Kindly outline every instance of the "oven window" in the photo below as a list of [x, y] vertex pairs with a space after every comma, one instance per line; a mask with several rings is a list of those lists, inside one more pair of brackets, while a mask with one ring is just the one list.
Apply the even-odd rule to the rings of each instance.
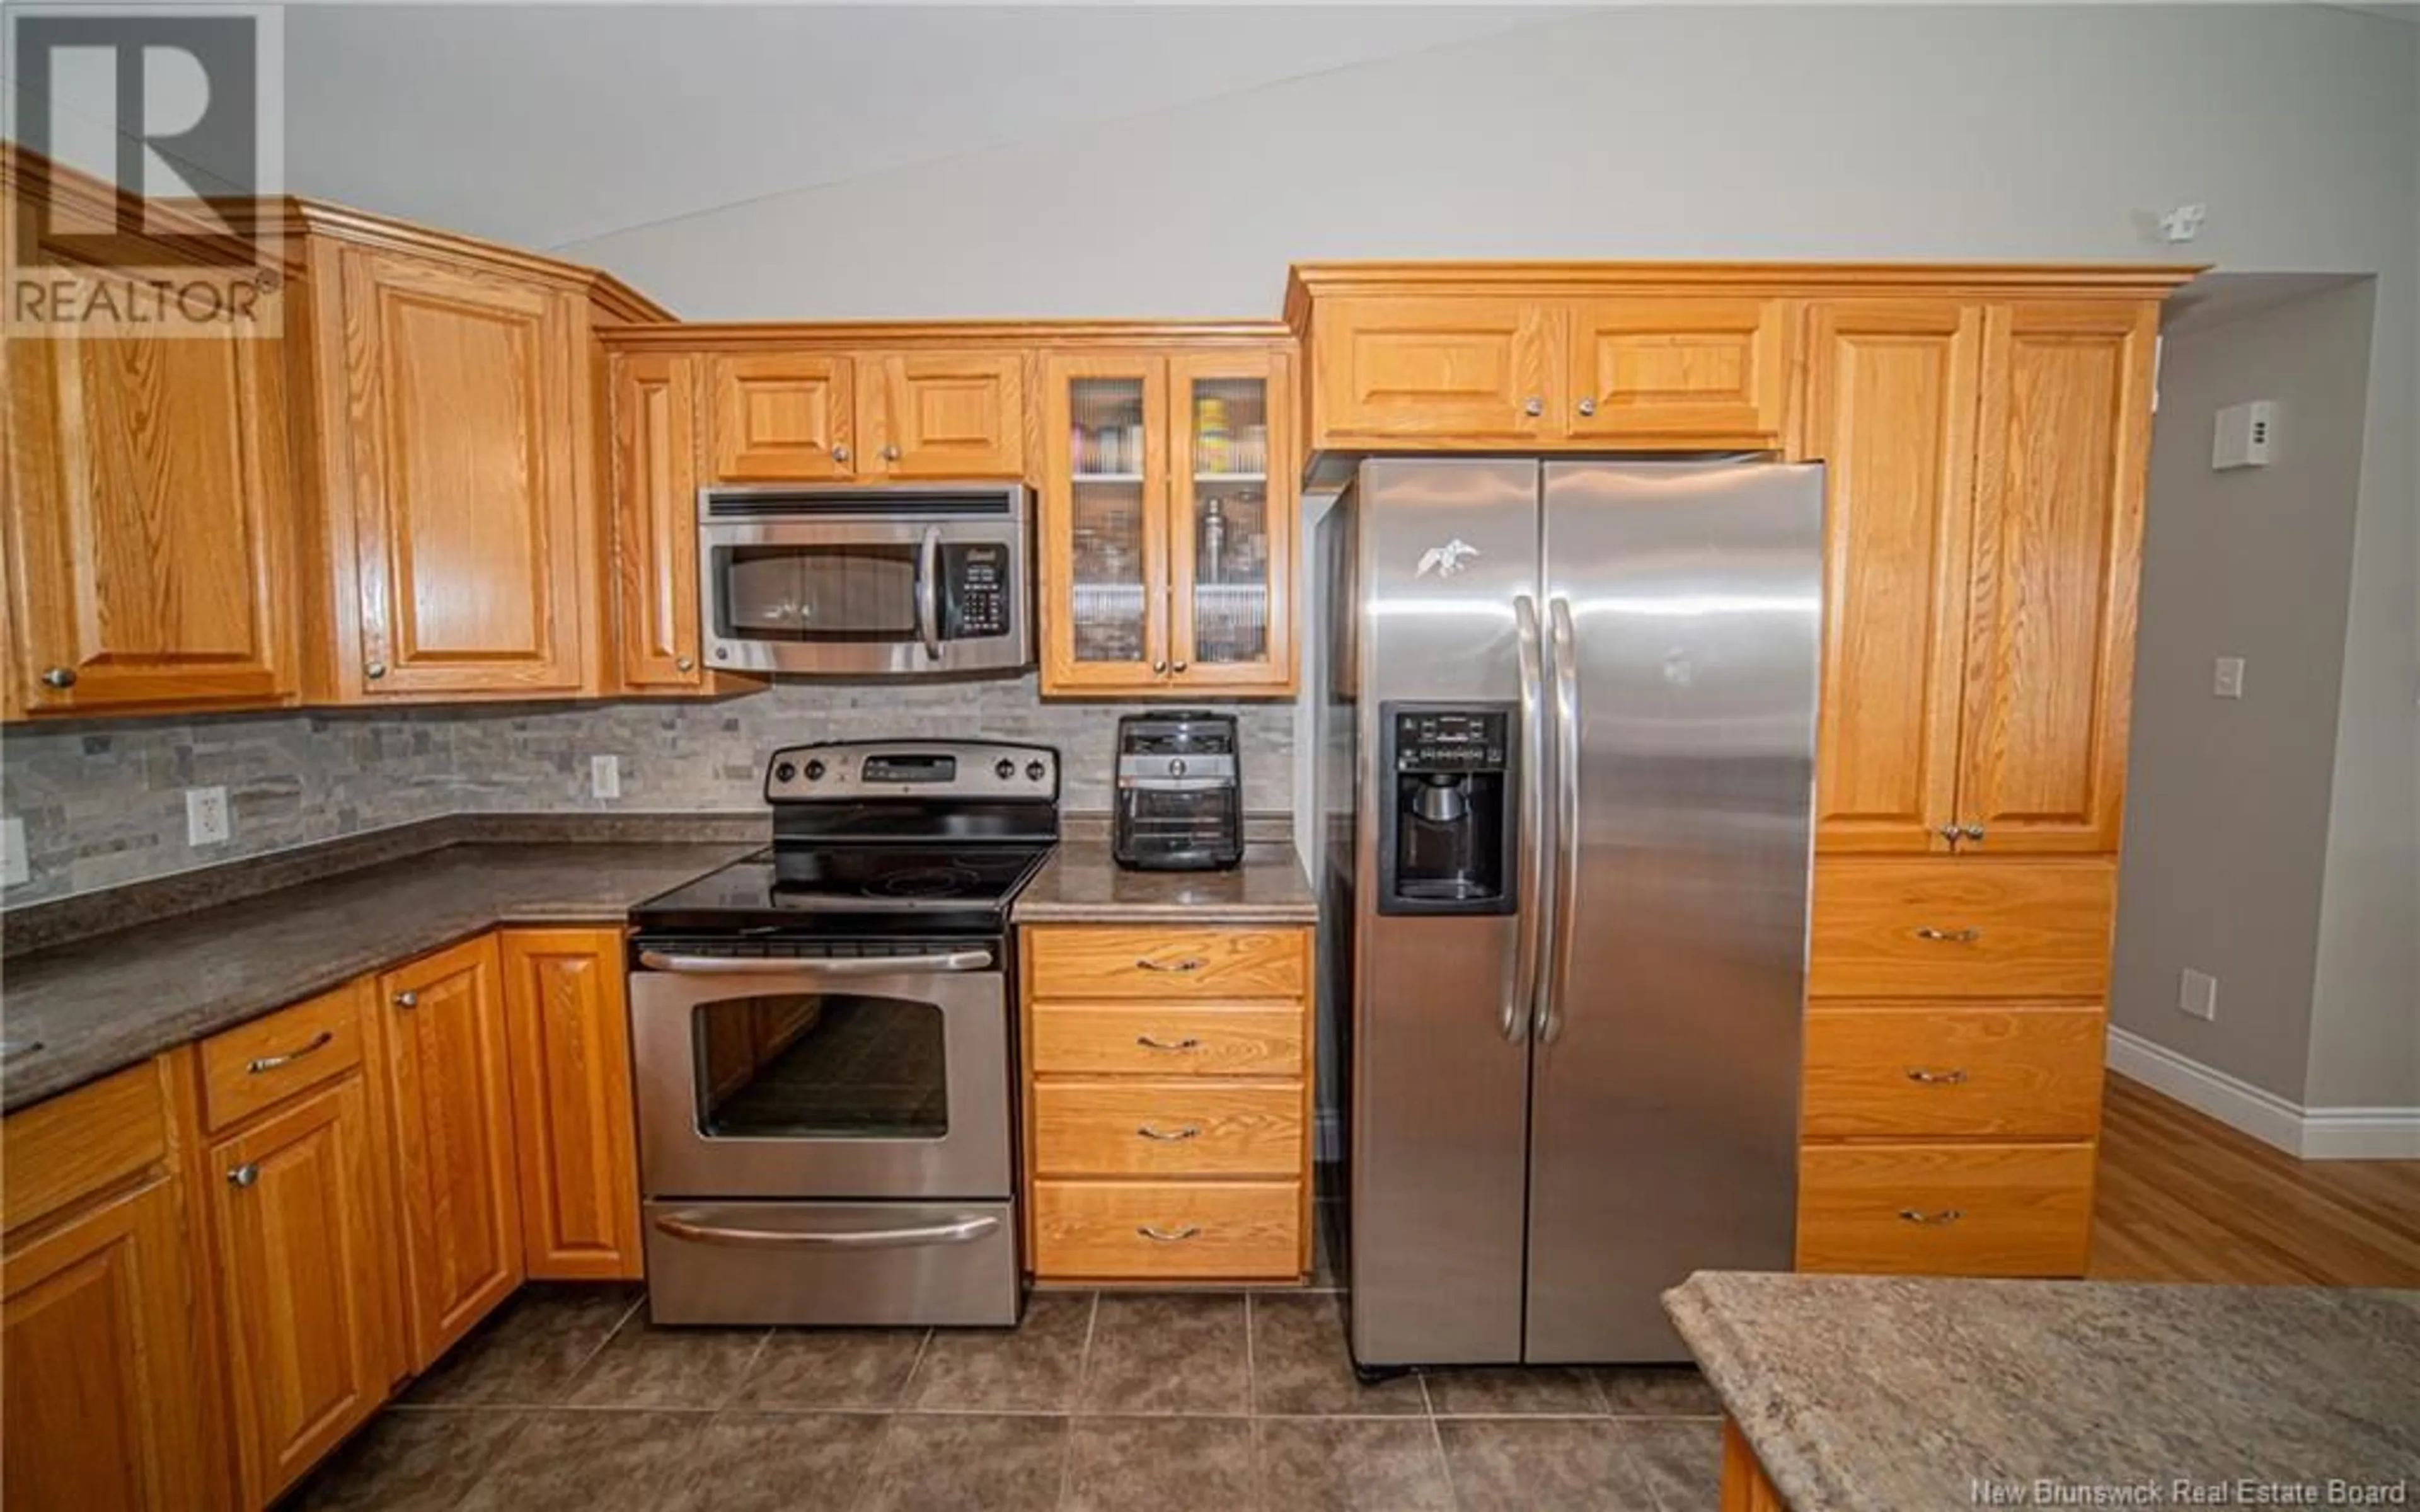
[[712, 595], [719, 636], [726, 640], [794, 641], [891, 642], [915, 640], [916, 545], [830, 544], [808, 546], [718, 546], [710, 548], [710, 569], [721, 590]]
[[772, 995], [714, 1001], [694, 1010], [700, 1133], [709, 1138], [942, 1138], [949, 1133], [943, 1014], [938, 1005], [879, 996], [838, 993]]

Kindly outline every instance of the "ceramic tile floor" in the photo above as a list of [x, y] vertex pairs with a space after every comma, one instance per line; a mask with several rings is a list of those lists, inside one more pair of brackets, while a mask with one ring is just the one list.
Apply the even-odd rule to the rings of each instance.
[[1035, 1293], [1017, 1330], [700, 1330], [652, 1327], [634, 1288], [530, 1287], [427, 1374], [288, 1498], [287, 1507], [499, 1512], [742, 1512], [786, 1507], [830, 1512], [1266, 1512], [1583, 1509], [1592, 1512], [1714, 1512], [1719, 1499], [1716, 1403], [1692, 1369], [1441, 1370], [1362, 1387], [1349, 1370], [1341, 1292]]

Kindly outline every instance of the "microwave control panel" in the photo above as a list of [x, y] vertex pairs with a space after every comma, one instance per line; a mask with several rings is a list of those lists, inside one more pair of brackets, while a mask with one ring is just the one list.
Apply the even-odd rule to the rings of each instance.
[[970, 639], [1005, 636], [1011, 632], [1011, 595], [1008, 577], [1010, 555], [1007, 547], [995, 543], [969, 543], [943, 546], [943, 569], [948, 612], [944, 634], [948, 639]]

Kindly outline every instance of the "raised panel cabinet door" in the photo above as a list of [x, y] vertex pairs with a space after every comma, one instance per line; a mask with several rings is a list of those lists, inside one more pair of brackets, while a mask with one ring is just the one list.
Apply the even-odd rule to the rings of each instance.
[[1314, 448], [1357, 441], [1439, 447], [1523, 442], [1562, 435], [1561, 375], [1552, 353], [1559, 310], [1544, 301], [1485, 296], [1385, 297], [1323, 300], [1314, 309], [1311, 337]]
[[488, 934], [380, 976], [395, 1122], [395, 1150], [404, 1223], [411, 1368], [422, 1370], [518, 1287], [524, 1273], [499, 954], [494, 936]]
[[198, 1407], [206, 1384], [197, 1365], [188, 1253], [175, 1187], [163, 1179], [110, 1198], [35, 1240], [13, 1246], [0, 1264], [0, 1371], [8, 1384], [0, 1408], [0, 1482], [10, 1507], [103, 1512], [136, 1509], [178, 1512], [211, 1504]]
[[392, 1249], [375, 1162], [379, 1153], [364, 1076], [356, 1072], [298, 1100], [211, 1148], [209, 1168], [218, 1179], [211, 1195], [222, 1307], [227, 1328], [240, 1462], [246, 1505], [265, 1505], [381, 1405], [397, 1369], [383, 1301], [394, 1283], [388, 1258]]
[[857, 358], [861, 437], [870, 451], [862, 469], [895, 480], [1021, 478], [1024, 468], [1024, 358], [1012, 352], [897, 352]]
[[1143, 352], [1053, 354], [1044, 361], [1046, 452], [1038, 519], [1042, 692], [1046, 694], [1159, 691], [1169, 672], [1168, 363], [1163, 355]]
[[697, 531], [699, 359], [683, 355], [634, 352], [613, 359], [614, 583], [620, 681], [629, 687], [694, 689], [703, 686], [701, 593]]
[[1288, 361], [1281, 352], [1188, 352], [1170, 358], [1172, 513], [1169, 523], [1171, 619], [1170, 684], [1173, 689], [1278, 696], [1294, 691], [1296, 663], [1293, 619], [1295, 542], [1297, 532], [1290, 438], [1293, 406]]
[[1951, 847], [1941, 830], [1956, 818], [1959, 731], [1964, 666], [1975, 436], [1984, 317], [1978, 305], [1910, 300], [1823, 303], [1809, 313], [1807, 451], [1826, 469], [1824, 630], [1817, 765], [1817, 845], [1821, 850], [1915, 853]]
[[293, 496], [280, 342], [228, 334], [169, 338], [65, 334], [8, 344], [8, 485], [15, 501], [5, 517], [12, 639], [8, 671], [20, 705], [30, 714], [291, 702], [298, 687], [294, 645]]
[[580, 499], [585, 311], [571, 295], [462, 266], [349, 247], [341, 255], [356, 564], [363, 647], [359, 687], [365, 696], [578, 692], [589, 679], [588, 615], [592, 539]]
[[532, 1279], [638, 1279], [644, 1273], [634, 1126], [631, 1057], [621, 933], [618, 929], [508, 931], [501, 938], [526, 1272]]
[[707, 359], [711, 401], [711, 479], [722, 483], [814, 481], [850, 478], [861, 467], [852, 446], [854, 363], [848, 356], [819, 352], [721, 353]]
[[1786, 411], [1791, 301], [1770, 299], [1639, 296], [1574, 301], [1568, 342], [1570, 369], [1561, 423], [1563, 433], [1575, 440], [1668, 444], [1762, 445], [1779, 440]]
[[2134, 646], [2144, 492], [2157, 316], [2155, 302], [2075, 302], [1994, 306], [1986, 324], [1958, 806], [1960, 822], [1983, 833], [1969, 848], [1987, 854], [2116, 851], [2119, 840]]

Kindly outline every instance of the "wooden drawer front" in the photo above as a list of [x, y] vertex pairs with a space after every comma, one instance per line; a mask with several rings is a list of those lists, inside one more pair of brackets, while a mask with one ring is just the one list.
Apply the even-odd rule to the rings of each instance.
[[51, 1215], [162, 1161], [167, 1149], [166, 1099], [158, 1064], [147, 1062], [8, 1117], [0, 1137], [0, 1165], [5, 1165], [5, 1213], [0, 1225], [9, 1231]]
[[1803, 1132], [1807, 1138], [1982, 1136], [2084, 1139], [2097, 1133], [2106, 1022], [2100, 1008], [1857, 1008], [1817, 1005], [1807, 1015]]
[[1299, 997], [1307, 989], [1307, 931], [1097, 927], [1036, 929], [1028, 934], [1032, 997], [1118, 997], [1149, 1001], [1176, 996], [1198, 998]]
[[371, 984], [365, 980], [214, 1036], [200, 1045], [205, 1118], [208, 1129], [215, 1134], [301, 1091], [362, 1064], [363, 996]]
[[2106, 861], [2021, 862], [1945, 856], [1903, 859], [1848, 859], [1818, 863], [1814, 896], [1809, 994], [1815, 996], [1882, 998], [2004, 996], [2102, 998], [2107, 986], [2116, 872]]
[[1304, 1063], [1304, 1015], [1298, 1008], [1169, 1007], [1039, 1005], [1032, 1011], [1032, 1070], [1038, 1074], [1139, 1074], [1155, 1076], [1300, 1075]]
[[1033, 1185], [1036, 1275], [1046, 1278], [1284, 1279], [1302, 1273], [1301, 1189], [1298, 1182], [1143, 1183], [1037, 1180]]
[[1296, 1176], [1301, 1172], [1304, 1134], [1300, 1084], [1269, 1083], [1222, 1085], [1197, 1081], [1035, 1085], [1032, 1092], [1036, 1173], [1047, 1176]]
[[1797, 1259], [1803, 1270], [1862, 1273], [2027, 1276], [2082, 1275], [2088, 1251], [2094, 1147], [2088, 1144], [2040, 1146], [1962, 1145], [1810, 1146], [1802, 1150]]

